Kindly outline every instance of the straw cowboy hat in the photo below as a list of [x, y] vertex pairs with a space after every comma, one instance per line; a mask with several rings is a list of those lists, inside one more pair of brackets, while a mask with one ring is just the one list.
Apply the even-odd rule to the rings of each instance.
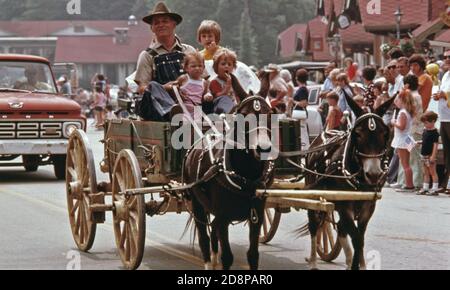
[[153, 11], [142, 19], [145, 23], [152, 24], [152, 20], [154, 16], [163, 15], [169, 16], [175, 20], [177, 24], [177, 25], [181, 23], [183, 19], [182, 16], [176, 13], [170, 11], [167, 7], [164, 2], [158, 2], [153, 9]]

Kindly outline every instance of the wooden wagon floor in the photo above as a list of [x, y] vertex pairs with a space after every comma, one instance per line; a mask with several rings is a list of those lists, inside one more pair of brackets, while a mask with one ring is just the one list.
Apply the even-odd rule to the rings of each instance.
[[[0, 210], [2, 214], [0, 221], [0, 269], [65, 269], [77, 253], [70, 231], [68, 218], [64, 183], [55, 180], [52, 167], [47, 166], [34, 173], [25, 173], [22, 168], [0, 168]], [[432, 197], [396, 193], [390, 189], [386, 189], [367, 231], [366, 252], [368, 267], [379, 261], [382, 269], [450, 269], [450, 198], [446, 196]], [[141, 269], [202, 269], [202, 263], [198, 248], [193, 249], [188, 235], [180, 240], [186, 221], [186, 215], [169, 214], [161, 217], [147, 218], [146, 246]], [[294, 212], [282, 216], [278, 231], [269, 245], [261, 245], [261, 269], [308, 269], [304, 259], [309, 254], [309, 238], [297, 239], [294, 230], [306, 221], [306, 212]], [[81, 254], [80, 260], [82, 269], [122, 269], [120, 259], [116, 252], [111, 216], [107, 214], [107, 224], [98, 227], [96, 238], [91, 254]], [[234, 269], [246, 269], [245, 255], [247, 250], [248, 231], [241, 225], [230, 228], [230, 234], [235, 260]], [[88, 132], [93, 148], [97, 168], [103, 154], [101, 144], [93, 141], [101, 138], [101, 132]], [[341, 253], [335, 264], [318, 262], [319, 269], [344, 269], [344, 257]], [[106, 176], [100, 175], [99, 180], [104, 180]]]

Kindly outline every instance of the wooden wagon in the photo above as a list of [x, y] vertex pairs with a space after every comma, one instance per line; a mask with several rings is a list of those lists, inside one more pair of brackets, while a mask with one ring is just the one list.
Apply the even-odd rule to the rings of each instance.
[[[171, 145], [171, 139], [174, 129], [170, 123], [148, 122], [126, 119], [108, 121], [105, 125], [104, 146], [104, 158], [100, 165], [102, 171], [109, 174], [110, 182], [98, 183], [92, 150], [86, 133], [80, 130], [74, 131], [69, 141], [66, 169], [66, 187], [69, 216], [73, 237], [78, 248], [82, 251], [90, 250], [94, 242], [97, 224], [105, 223], [105, 212], [112, 212], [115, 239], [119, 254], [126, 269], [137, 269], [142, 260], [144, 250], [146, 223], [146, 215], [152, 216], [170, 213], [190, 212], [190, 204], [183, 197], [183, 191], [190, 186], [182, 183], [180, 173], [185, 152], [181, 150], [174, 150]], [[327, 212], [331, 216], [335, 213], [333, 201], [344, 200], [372, 200], [380, 197], [373, 193], [303, 191], [303, 183], [288, 179], [296, 175], [294, 169], [279, 161], [277, 165], [277, 177], [272, 187], [268, 190], [257, 190], [261, 194], [268, 194], [265, 217], [259, 241], [266, 244], [275, 236], [282, 213], [288, 213], [292, 209], [308, 209]], [[320, 229], [318, 244], [318, 254], [324, 261], [332, 261], [338, 256], [341, 249], [331, 217]], [[282, 137], [299, 128], [293, 120], [281, 126]], [[286, 140], [295, 139], [288, 147], [284, 141], [282, 151], [299, 150], [299, 143], [296, 139], [288, 136]]]

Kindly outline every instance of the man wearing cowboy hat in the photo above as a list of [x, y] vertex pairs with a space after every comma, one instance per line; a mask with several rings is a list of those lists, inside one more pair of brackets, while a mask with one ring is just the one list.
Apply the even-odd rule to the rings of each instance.
[[[180, 65], [184, 53], [196, 52], [192, 46], [182, 43], [175, 33], [176, 26], [182, 22], [182, 18], [179, 14], [171, 12], [163, 2], [159, 2], [155, 6], [152, 12], [143, 18], [143, 21], [151, 26], [154, 37], [152, 42], [147, 50], [141, 52], [137, 64], [137, 69], [135, 77], [135, 81], [139, 86], [139, 93], [143, 94], [147, 87], [153, 108], [160, 117], [167, 115], [175, 104], [173, 100], [165, 91], [162, 86], [169, 81], [174, 81], [181, 73], [181, 69], [176, 65]], [[165, 65], [172, 62], [173, 66], [168, 69], [164, 68], [158, 71], [157, 64], [157, 59], [162, 56], [166, 56], [170, 60], [162, 62]], [[177, 75], [161, 75], [167, 71], [176, 71]]]

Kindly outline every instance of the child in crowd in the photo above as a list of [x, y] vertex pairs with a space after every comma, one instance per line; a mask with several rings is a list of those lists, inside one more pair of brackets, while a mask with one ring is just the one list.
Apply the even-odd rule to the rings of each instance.
[[[174, 83], [180, 87], [180, 92], [183, 102], [191, 116], [196, 120], [201, 120], [201, 107], [203, 102], [212, 101], [212, 96], [208, 91], [209, 83], [202, 77], [205, 69], [204, 60], [203, 56], [198, 52], [194, 52], [186, 55], [184, 59], [184, 69], [186, 73], [178, 78]], [[200, 106], [200, 110], [196, 111], [193, 109]], [[170, 86], [174, 84], [173, 83], [168, 85]], [[167, 84], [165, 89], [168, 89]]]
[[400, 110], [397, 118], [393, 117], [391, 123], [394, 128], [394, 137], [392, 143], [392, 147], [397, 149], [398, 155], [405, 174], [405, 186], [398, 190], [400, 192], [411, 192], [415, 190], [413, 182], [413, 173], [410, 164], [410, 153], [413, 148], [412, 144], [415, 142], [411, 136], [411, 132], [413, 117], [415, 116], [416, 110], [414, 98], [409, 90], [403, 90], [395, 100], [395, 104]]
[[343, 112], [348, 111], [349, 111], [350, 113], [351, 109], [348, 105], [346, 98], [347, 97], [353, 98], [355, 94], [351, 86], [350, 87], [349, 77], [344, 73], [340, 73], [337, 77], [336, 79], [337, 83], [337, 87], [338, 87], [336, 91], [338, 93], [339, 97], [338, 105], [342, 113]]
[[300, 69], [296, 71], [296, 79], [298, 86], [298, 88], [294, 96], [293, 100], [294, 106], [293, 110], [306, 110], [307, 104], [308, 106], [308, 101], [309, 93], [307, 88], [308, 72], [304, 69]]
[[232, 110], [236, 103], [232, 86], [231, 78], [230, 74], [236, 69], [237, 63], [237, 57], [236, 53], [231, 50], [225, 48], [221, 48], [214, 56], [214, 61], [213, 68], [217, 76], [211, 80], [209, 88], [211, 93], [213, 97], [213, 111], [217, 114], [228, 113]]
[[95, 121], [95, 126], [96, 128], [100, 128], [103, 126], [104, 122], [105, 109], [107, 102], [107, 98], [104, 92], [102, 87], [97, 85], [95, 88], [94, 97], [94, 101], [92, 105], [93, 109], [94, 109]]
[[109, 120], [117, 119], [117, 118], [114, 112], [113, 107], [113, 106], [109, 104], [107, 105], [106, 106], [106, 119]]
[[203, 55], [205, 60], [213, 60], [214, 54], [221, 48], [219, 45], [221, 37], [221, 29], [220, 25], [216, 22], [211, 20], [203, 20], [200, 25], [197, 32], [197, 41], [202, 45], [204, 49], [199, 52]]
[[331, 92], [327, 94], [326, 98], [329, 105], [329, 110], [328, 115], [326, 121], [326, 129], [327, 131], [332, 130], [339, 130], [341, 124], [341, 120], [343, 116], [343, 114], [338, 105], [339, 97], [339, 95], [335, 92]]
[[[430, 195], [438, 196], [439, 187], [439, 183], [436, 168], [436, 160], [438, 148], [439, 136], [438, 130], [435, 128], [435, 124], [438, 118], [437, 114], [431, 111], [427, 111], [421, 118], [421, 121], [424, 123], [425, 129], [422, 136], [422, 147], [421, 152], [423, 164], [423, 175], [424, 179], [423, 188], [418, 193], [418, 195], [424, 195], [429, 192]], [[432, 188], [430, 191], [430, 175], [432, 179]]]

